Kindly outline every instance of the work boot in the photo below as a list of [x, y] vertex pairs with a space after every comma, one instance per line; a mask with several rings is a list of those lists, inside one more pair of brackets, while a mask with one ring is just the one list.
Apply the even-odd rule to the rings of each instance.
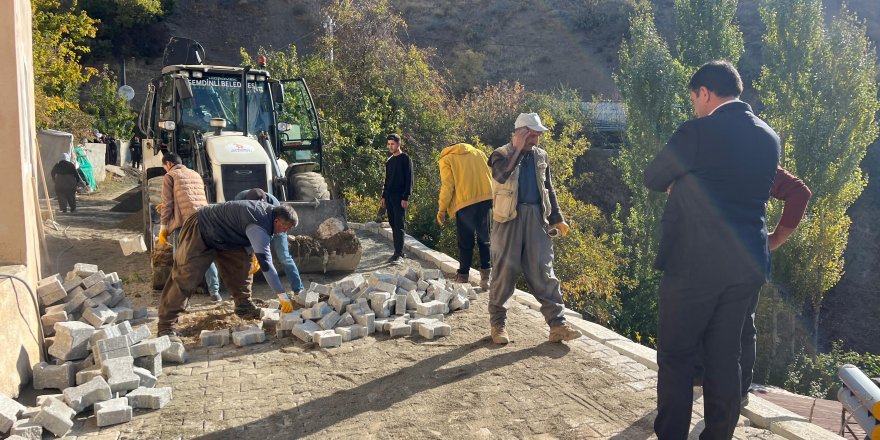
[[469, 281], [469, 274], [456, 273], [456, 275], [454, 281], [456, 283], [468, 283]]
[[255, 306], [251, 301], [247, 301], [247, 302], [240, 304], [235, 307], [235, 313], [239, 318], [246, 319], [260, 319], [261, 314], [260, 309]]
[[581, 336], [581, 333], [571, 327], [567, 323], [563, 323], [565, 324], [555, 326], [551, 326], [550, 331], [549, 337], [549, 341], [554, 343], [558, 342], [574, 340]]
[[182, 341], [175, 331], [171, 329], [166, 329], [158, 332], [157, 336], [160, 337], [164, 336], [168, 336], [169, 341], [173, 343], [181, 343], [182, 345]]
[[505, 326], [492, 326], [491, 331], [491, 338], [493, 343], [501, 345], [508, 344], [510, 341], [509, 336], [506, 330]]
[[480, 269], [480, 274], [481, 278], [480, 283], [480, 288], [485, 291], [488, 291], [491, 271], [491, 267], [486, 269]]
[[209, 294], [212, 301], [217, 302], [218, 302], [222, 301], [222, 297], [220, 296], [219, 292], [214, 292]]

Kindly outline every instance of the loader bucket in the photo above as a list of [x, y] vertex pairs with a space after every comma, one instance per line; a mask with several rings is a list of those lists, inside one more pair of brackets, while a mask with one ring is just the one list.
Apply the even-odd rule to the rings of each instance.
[[[293, 228], [288, 234], [290, 253], [301, 273], [310, 273], [350, 272], [356, 269], [361, 259], [362, 251], [360, 244], [355, 235], [349, 228], [346, 220], [344, 200], [316, 200], [308, 202], [281, 202], [292, 207], [296, 210], [299, 220], [297, 227]], [[327, 239], [319, 239], [316, 234], [318, 228], [322, 223], [331, 218], [335, 218], [341, 221], [344, 226], [343, 232]]]

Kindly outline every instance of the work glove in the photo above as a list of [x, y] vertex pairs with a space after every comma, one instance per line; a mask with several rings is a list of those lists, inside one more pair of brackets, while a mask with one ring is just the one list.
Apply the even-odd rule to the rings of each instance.
[[168, 236], [169, 234], [168, 230], [163, 228], [164, 229], [161, 229], [158, 235], [158, 243], [163, 246], [168, 244]]
[[163, 203], [159, 203], [159, 204], [155, 206], [156, 211], [160, 214], [161, 214], [164, 208], [164, 204]]
[[293, 304], [291, 300], [291, 296], [286, 293], [282, 292], [277, 294], [280, 304], [280, 308], [282, 313], [288, 313], [292, 312], [293, 308]]
[[257, 259], [255, 254], [252, 254], [252, 257], [251, 266], [248, 273], [249, 275], [253, 275], [259, 271], [260, 269], [260, 265]]
[[446, 213], [444, 212], [438, 212], [436, 218], [438, 224], [442, 225], [445, 221], [446, 217]]
[[[550, 226], [551, 227], [551, 236], [553, 236], [557, 235], [561, 237], [565, 237], [567, 234], [569, 229], [569, 225], [565, 222], [561, 222]], [[554, 234], [553, 235], [552, 230], [556, 230], [558, 234]]]

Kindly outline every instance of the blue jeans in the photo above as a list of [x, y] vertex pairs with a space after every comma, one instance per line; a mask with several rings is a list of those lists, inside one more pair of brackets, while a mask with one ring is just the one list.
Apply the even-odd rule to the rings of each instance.
[[291, 288], [295, 293], [303, 290], [304, 286], [301, 279], [299, 271], [289, 252], [289, 245], [287, 233], [275, 233], [271, 239], [271, 246], [279, 261], [287, 277], [290, 282]]
[[[209, 294], [219, 293], [220, 283], [218, 272], [215, 264], [212, 262], [205, 274], [205, 278]], [[171, 234], [172, 251], [173, 258], [176, 258], [176, 252], [178, 241], [178, 236], [181, 228], [176, 228]]]

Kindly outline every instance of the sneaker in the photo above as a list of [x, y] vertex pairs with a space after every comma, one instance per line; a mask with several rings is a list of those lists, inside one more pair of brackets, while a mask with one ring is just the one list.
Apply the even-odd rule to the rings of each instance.
[[508, 344], [510, 341], [509, 336], [504, 326], [492, 326], [491, 331], [491, 338], [493, 343], [501, 345]]
[[456, 273], [454, 280], [455, 283], [468, 283], [469, 281], [469, 274]]
[[173, 343], [181, 343], [182, 345], [182, 341], [175, 331], [171, 329], [166, 329], [158, 332], [157, 336], [160, 337], [164, 336], [168, 336], [168, 339]]
[[218, 302], [222, 301], [222, 297], [220, 296], [219, 292], [214, 292], [210, 294], [210, 297], [212, 301]]
[[550, 330], [549, 339], [550, 342], [557, 342], [568, 341], [576, 339], [581, 336], [581, 333], [569, 326], [566, 322], [565, 324], [555, 326], [551, 326]]
[[248, 302], [235, 306], [235, 314], [239, 317], [243, 319], [260, 319], [261, 313], [260, 309], [255, 306], [252, 302], [248, 301]]
[[386, 262], [389, 263], [396, 263], [405, 257], [401, 254], [394, 253]]
[[480, 269], [480, 274], [481, 278], [480, 283], [480, 288], [485, 291], [488, 291], [489, 287], [489, 283], [491, 271], [491, 267], [486, 269]]

